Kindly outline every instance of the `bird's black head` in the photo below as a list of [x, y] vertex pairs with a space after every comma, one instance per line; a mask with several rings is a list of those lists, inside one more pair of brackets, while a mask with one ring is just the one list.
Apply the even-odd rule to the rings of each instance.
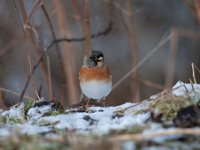
[[92, 50], [92, 52], [89, 58], [88, 62], [88, 66], [91, 67], [96, 67], [94, 66], [102, 67], [104, 64], [104, 56], [102, 51], [96, 50]]

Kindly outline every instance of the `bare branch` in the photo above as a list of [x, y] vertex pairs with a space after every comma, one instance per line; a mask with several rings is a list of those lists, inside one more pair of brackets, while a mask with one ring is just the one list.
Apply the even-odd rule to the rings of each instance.
[[172, 29], [171, 32], [172, 36], [173, 35], [171, 39], [170, 40], [170, 50], [168, 62], [166, 75], [165, 86], [166, 89], [170, 89], [172, 87], [173, 83], [174, 72], [175, 66], [176, 57], [178, 46], [178, 33], [176, 29]]
[[[60, 52], [59, 46], [56, 42], [55, 44], [56, 54], [57, 54], [58, 60], [60, 66], [61, 72], [61, 79], [62, 83], [61, 88], [61, 97], [64, 98], [64, 94], [66, 89], [66, 80], [64, 75], [65, 73], [63, 61], [63, 59]], [[48, 24], [50, 28], [51, 33], [54, 41], [55, 39], [56, 41], [56, 36], [52, 21], [51, 20], [49, 15], [43, 3], [42, 2], [41, 8], [47, 20]]]
[[[33, 67], [31, 72], [28, 77], [21, 94], [20, 98], [20, 102], [22, 101], [25, 93], [28, 87], [30, 81], [32, 77], [32, 76], [36, 70], [46, 53], [48, 51], [54, 46], [52, 45], [62, 42], [81, 42], [85, 41], [86, 38], [84, 37], [80, 37], [78, 38], [58, 38], [52, 41], [47, 47], [47, 48], [44, 49], [35, 65]], [[101, 31], [97, 32], [98, 33], [91, 34], [91, 37], [92, 39], [97, 38], [103, 36], [105, 36], [111, 32], [113, 27], [113, 23], [111, 19], [111, 18], [110, 16], [109, 22], [107, 27]]]
[[176, 129], [167, 130], [154, 132], [150, 133], [145, 133], [133, 134], [129, 134], [121, 135], [110, 138], [111, 141], [122, 141], [133, 140], [139, 142], [146, 140], [147, 140], [155, 138], [170, 136], [177, 135], [200, 135], [200, 129], [192, 128], [184, 129], [180, 128], [176, 128]]
[[113, 85], [113, 89], [111, 90], [113, 90], [118, 86], [128, 77], [133, 73], [131, 72], [133, 72], [143, 65], [148, 59], [150, 57], [165, 44], [169, 41], [172, 36], [171, 33], [170, 35], [166, 37], [167, 38], [161, 40], [156, 47], [149, 52], [140, 62], [136, 64], [136, 66], [134, 67], [119, 80]]

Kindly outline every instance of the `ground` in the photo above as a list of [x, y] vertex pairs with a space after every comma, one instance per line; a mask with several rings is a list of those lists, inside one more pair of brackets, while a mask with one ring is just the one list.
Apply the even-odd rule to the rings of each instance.
[[62, 107], [58, 102], [50, 102], [45, 100], [37, 101], [37, 102], [30, 100], [27, 104], [20, 103], [12, 107], [8, 110], [1, 110], [0, 115], [0, 149], [124, 149], [122, 150], [136, 149], [199, 149], [200, 131], [199, 125], [200, 123], [200, 111], [199, 107], [200, 93], [200, 85], [196, 84], [186, 84], [182, 82], [178, 82], [171, 90], [164, 91], [145, 100], [140, 103], [127, 103], [117, 106], [108, 107], [92, 106], [87, 107], [81, 106], [71, 107], [65, 110]]

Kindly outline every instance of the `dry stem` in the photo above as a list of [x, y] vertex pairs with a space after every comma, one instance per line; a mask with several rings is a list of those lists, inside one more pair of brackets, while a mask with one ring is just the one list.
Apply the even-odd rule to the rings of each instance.
[[128, 72], [119, 80], [113, 85], [113, 89], [111, 90], [113, 90], [118, 86], [128, 77], [133, 73], [131, 72], [133, 72], [143, 65], [148, 59], [150, 57], [164, 45], [172, 38], [170, 37], [174, 37], [173, 36], [171, 33], [170, 35], [165, 38], [166, 39], [161, 39], [161, 40], [157, 45], [157, 46], [150, 51], [139, 63], [137, 63], [135, 67], [134, 67]]
[[176, 30], [177, 29], [172, 29], [171, 32], [172, 36], [173, 35], [171, 39], [170, 40], [170, 52], [168, 61], [167, 70], [165, 83], [165, 87], [166, 89], [170, 89], [171, 88], [173, 84], [173, 80], [175, 65], [177, 51], [178, 41], [178, 34]]
[[[65, 74], [66, 80], [67, 78], [68, 88], [67, 86], [68, 90], [69, 100], [69, 104], [73, 104], [77, 102], [78, 102], [77, 85], [76, 87], [75, 80], [73, 66], [72, 61], [72, 57], [71, 50], [72, 48], [70, 44], [68, 43], [63, 43], [64, 53]], [[58, 23], [60, 27], [61, 31], [62, 32], [64, 36], [66, 36], [70, 34], [69, 28], [66, 22], [66, 16], [64, 16], [65, 12], [62, 6], [62, 1], [58, 0], [54, 1], [52, 2], [54, 2], [57, 16]]]
[[191, 64], [192, 68], [192, 73], [193, 81], [196, 85], [197, 83], [195, 72], [194, 67], [194, 63]]
[[168, 136], [185, 135], [200, 135], [200, 129], [191, 128], [185, 129], [179, 128], [178, 128], [171, 130], [161, 131], [150, 133], [131, 134], [121, 135], [110, 138], [111, 141], [122, 141], [133, 140], [137, 142], [141, 142], [147, 140], [151, 140], [149, 139], [164, 137]]
[[48, 88], [48, 92], [50, 95], [50, 99], [52, 100], [53, 99], [53, 95], [52, 84], [51, 72], [50, 59], [48, 55], [47, 57], [47, 62], [48, 76], [48, 86], [49, 84]]
[[[62, 103], [64, 100], [64, 94], [66, 90], [66, 81], [65, 74], [65, 70], [63, 62], [63, 58], [62, 58], [58, 44], [57, 42], [55, 45], [56, 53], [58, 58], [59, 66], [60, 64], [61, 74], [61, 79], [62, 83], [61, 88], [61, 93]], [[51, 20], [49, 15], [43, 3], [42, 2], [41, 8], [47, 20], [48, 24], [50, 28], [51, 33], [54, 41], [55, 39], [56, 41], [56, 36], [52, 21]]]

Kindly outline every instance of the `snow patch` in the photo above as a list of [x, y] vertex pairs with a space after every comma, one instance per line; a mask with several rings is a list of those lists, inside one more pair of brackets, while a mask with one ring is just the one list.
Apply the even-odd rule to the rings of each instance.
[[190, 94], [196, 92], [194, 93], [200, 92], [200, 84], [187, 84], [180, 81], [178, 82], [174, 85], [172, 89], [172, 93], [176, 96], [188, 96]]
[[2, 116], [7, 116], [11, 118], [20, 119], [20, 120], [24, 119], [24, 107], [25, 105], [26, 104], [22, 103], [18, 106], [14, 106], [9, 109], [9, 110], [2, 113]]
[[47, 113], [52, 111], [52, 106], [50, 105], [44, 105], [46, 106], [38, 107], [30, 108], [28, 111], [27, 116], [28, 114], [29, 119], [31, 119], [35, 120], [40, 118], [46, 114]]
[[121, 117], [117, 117], [113, 118], [114, 112], [120, 109], [124, 109], [126, 107], [131, 105], [129, 102], [128, 104], [124, 104], [120, 106], [114, 107], [109, 107], [105, 108], [99, 107], [91, 107], [90, 109], [96, 112], [92, 113], [83, 113], [81, 112], [65, 114], [62, 115], [52, 116], [43, 117], [37, 121], [40, 122], [50, 122], [48, 123], [53, 124], [56, 122], [55, 128], [61, 129], [65, 129], [74, 130], [77, 132], [82, 133], [91, 133], [101, 135], [108, 133], [109, 131], [114, 129], [116, 130], [120, 129], [124, 129], [131, 126], [136, 125], [142, 124], [148, 119], [150, 115], [149, 113], [145, 113], [136, 115], [126, 113]]

